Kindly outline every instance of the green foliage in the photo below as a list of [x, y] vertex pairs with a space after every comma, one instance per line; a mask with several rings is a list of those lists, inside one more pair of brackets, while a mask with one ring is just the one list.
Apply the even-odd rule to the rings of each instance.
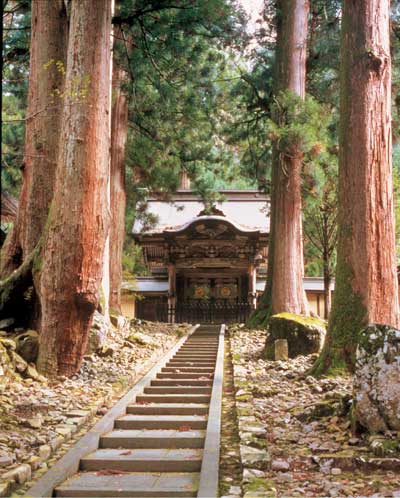
[[122, 262], [122, 267], [125, 278], [130, 278], [133, 276], [144, 276], [148, 275], [148, 271], [144, 261], [142, 250], [140, 246], [135, 245], [132, 239], [129, 236], [125, 241]]
[[2, 91], [3, 99], [2, 104], [2, 163], [1, 174], [2, 188], [13, 196], [18, 197], [22, 181], [21, 169], [23, 164], [23, 154], [25, 134], [25, 116], [27, 103], [29, 56], [30, 22], [30, 3], [26, 1], [21, 1], [12, 8], [6, 9], [3, 15], [3, 58]]
[[272, 118], [268, 122], [268, 127], [270, 138], [277, 148], [277, 150], [283, 154], [289, 154], [293, 148], [300, 149], [304, 155], [303, 164], [313, 161], [325, 151], [328, 138], [327, 132], [330, 119], [329, 111], [312, 97], [307, 95], [304, 100], [292, 92], [288, 91], [283, 91], [274, 97], [274, 101], [271, 107], [271, 114]]

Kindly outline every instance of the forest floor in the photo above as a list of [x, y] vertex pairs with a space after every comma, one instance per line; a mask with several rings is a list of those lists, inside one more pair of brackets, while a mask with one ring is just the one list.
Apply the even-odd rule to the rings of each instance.
[[[352, 433], [350, 415], [352, 384], [350, 377], [316, 379], [306, 374], [315, 359], [315, 355], [282, 361], [267, 361], [262, 358], [266, 335], [265, 331], [248, 330], [239, 326], [233, 326], [228, 329], [232, 356], [237, 421], [242, 469], [242, 494], [245, 498], [266, 497], [294, 497], [298, 496], [315, 497], [391, 497], [400, 498], [400, 455], [392, 454], [390, 441], [379, 436]], [[227, 496], [241, 496], [230, 492]], [[237, 474], [235, 470], [235, 485], [237, 482]]]
[[[68, 450], [70, 446], [92, 426], [151, 366], [169, 350], [178, 339], [189, 330], [189, 326], [144, 322], [130, 326], [128, 321], [128, 325], [121, 331], [113, 328], [108, 335], [106, 345], [99, 352], [85, 356], [80, 371], [70, 379], [62, 378], [50, 380], [38, 375], [33, 365], [21, 374], [17, 372], [18, 366], [13, 363], [15, 369], [0, 377], [0, 496], [9, 496], [13, 489], [16, 495], [21, 494], [32, 484], [32, 479], [40, 476]], [[0, 338], [0, 343], [6, 345], [11, 355], [12, 343], [3, 334]]]

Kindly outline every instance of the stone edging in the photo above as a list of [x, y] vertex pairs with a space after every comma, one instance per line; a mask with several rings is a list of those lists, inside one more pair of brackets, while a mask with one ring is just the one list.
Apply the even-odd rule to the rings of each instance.
[[250, 498], [263, 495], [257, 495], [256, 487], [260, 480], [264, 478], [265, 471], [270, 467], [270, 456], [266, 449], [261, 449], [257, 443], [258, 437], [265, 441], [266, 430], [264, 425], [259, 423], [252, 414], [253, 410], [253, 397], [251, 393], [246, 390], [246, 378], [243, 374], [241, 365], [236, 364], [235, 357], [232, 353], [233, 377], [239, 438], [240, 442], [240, 456], [243, 472], [242, 482], [243, 498]]
[[219, 470], [220, 437], [221, 427], [222, 397], [224, 366], [224, 343], [225, 325], [221, 325], [219, 336], [218, 350], [209, 410], [207, 427], [200, 478], [199, 488], [197, 498], [217, 498], [218, 494]]

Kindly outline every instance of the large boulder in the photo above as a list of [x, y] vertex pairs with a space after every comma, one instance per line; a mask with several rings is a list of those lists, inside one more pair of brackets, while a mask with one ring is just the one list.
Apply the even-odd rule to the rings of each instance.
[[362, 331], [360, 335], [356, 358], [354, 382], [354, 417], [364, 427], [373, 433], [389, 431], [400, 431], [400, 330], [386, 325], [370, 324]]
[[37, 357], [39, 348], [39, 337], [37, 332], [33, 330], [29, 330], [17, 336], [16, 341], [16, 351], [23, 359], [29, 363], [34, 363]]
[[322, 347], [326, 331], [326, 325], [324, 321], [318, 318], [299, 315], [288, 313], [281, 313], [272, 316], [269, 321], [269, 325], [265, 351], [266, 358], [271, 360], [275, 359], [275, 341], [279, 339], [286, 339], [288, 343], [288, 352], [290, 359], [300, 355], [306, 355], [319, 352]]
[[107, 337], [109, 330], [109, 323], [105, 316], [100, 313], [96, 310], [94, 314], [91, 328], [89, 333], [89, 337], [87, 350], [86, 354], [91, 354], [97, 351], [102, 349], [106, 342]]

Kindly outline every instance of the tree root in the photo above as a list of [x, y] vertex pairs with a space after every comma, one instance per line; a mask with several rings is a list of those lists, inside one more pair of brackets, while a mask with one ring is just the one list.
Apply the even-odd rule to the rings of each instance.
[[40, 245], [38, 244], [35, 249], [31, 252], [21, 265], [6, 278], [0, 281], [0, 318], [5, 318], [11, 316], [21, 315], [21, 311], [27, 306], [26, 292], [33, 286], [33, 271], [36, 259], [40, 253]]

